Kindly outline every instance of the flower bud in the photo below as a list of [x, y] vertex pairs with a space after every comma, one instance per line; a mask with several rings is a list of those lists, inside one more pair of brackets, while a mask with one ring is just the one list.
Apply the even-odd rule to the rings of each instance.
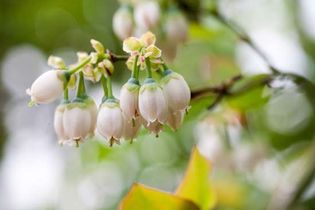
[[47, 63], [49, 63], [47, 64], [53, 68], [58, 69], [64, 69], [66, 66], [64, 60], [62, 58], [55, 56], [49, 56], [48, 61]]
[[137, 136], [142, 124], [143, 118], [140, 116], [134, 119], [128, 119], [124, 114], [124, 125], [123, 138], [126, 140], [132, 140]]
[[113, 63], [109, 60], [108, 59], [104, 59], [103, 61], [98, 64], [98, 68], [103, 71], [103, 73], [108, 75], [112, 75], [114, 71], [114, 67]]
[[161, 83], [163, 88], [163, 92], [165, 97], [168, 104], [169, 110], [172, 112], [180, 110], [184, 110], [188, 108], [191, 96], [190, 89], [184, 78], [181, 75], [170, 70], [166, 70], [165, 72], [165, 76], [162, 78]]
[[94, 39], [91, 39], [90, 42], [93, 48], [97, 53], [102, 54], [106, 51], [105, 50], [104, 47], [102, 43]]
[[59, 142], [59, 143], [63, 144], [65, 142], [69, 139], [65, 133], [65, 132], [63, 124], [63, 118], [66, 105], [67, 104], [61, 104], [56, 108], [54, 118], [54, 128], [58, 138]]
[[149, 124], [145, 122], [144, 126], [150, 131], [150, 133], [156, 134], [154, 135], [157, 137], [159, 137], [159, 133], [161, 132], [163, 128], [163, 124], [159, 123], [161, 122], [155, 121], [153, 123], [149, 123]]
[[26, 90], [26, 93], [31, 96], [31, 101], [37, 104], [45, 104], [53, 102], [55, 100], [62, 94], [63, 90], [63, 82], [61, 77], [62, 75], [62, 71], [60, 70], [51, 70], [44, 73], [35, 80], [31, 87], [31, 88]]
[[123, 86], [120, 92], [120, 105], [123, 112], [127, 120], [130, 121], [131, 119], [135, 119], [139, 114], [138, 105], [138, 98], [140, 86], [138, 81], [136, 79], [132, 78], [130, 79], [129, 79], [127, 83], [123, 85]]
[[134, 13], [134, 18], [137, 26], [144, 29], [151, 29], [155, 27], [158, 23], [160, 19], [160, 11], [159, 4], [155, 1], [143, 1], [145, 2], [140, 2], [140, 3], [136, 5]]
[[67, 104], [64, 112], [63, 121], [64, 130], [67, 137], [72, 140], [77, 141], [81, 141], [85, 140], [88, 136], [89, 134], [93, 134], [95, 128], [96, 118], [96, 106], [93, 100], [89, 99], [87, 99], [83, 101], [76, 101], [72, 103]]
[[133, 20], [132, 13], [130, 8], [126, 6], [122, 6], [116, 11], [113, 17], [113, 30], [116, 35], [119, 39], [123, 40], [131, 36], [132, 35], [133, 27]]
[[172, 10], [168, 13], [164, 27], [165, 32], [167, 40], [172, 43], [182, 43], [186, 41], [187, 40], [188, 32], [188, 24], [183, 14], [181, 14], [178, 10], [174, 9], [176, 10]]
[[167, 124], [175, 131], [179, 128], [183, 121], [185, 113], [185, 111], [181, 110], [177, 111], [176, 111], [169, 114], [168, 117]]
[[149, 124], [154, 122], [157, 121], [161, 123], [165, 123], [167, 119], [167, 114], [168, 114], [166, 101], [164, 97], [163, 92], [160, 86], [152, 79], [148, 78], [149, 79], [146, 79], [143, 85], [140, 89], [139, 98], [139, 111], [141, 115], [148, 123]]
[[100, 107], [97, 119], [97, 129], [98, 133], [108, 140], [110, 141], [110, 143], [111, 147], [113, 143], [116, 142], [118, 143], [123, 134], [124, 125], [124, 121], [122, 112], [119, 106], [119, 104], [117, 100], [113, 99], [107, 99]]
[[102, 75], [103, 69], [102, 69], [98, 67], [94, 68], [95, 67], [91, 64], [87, 64], [83, 69], [83, 71], [82, 71], [84, 75], [85, 79], [92, 81], [94, 83], [99, 82]]

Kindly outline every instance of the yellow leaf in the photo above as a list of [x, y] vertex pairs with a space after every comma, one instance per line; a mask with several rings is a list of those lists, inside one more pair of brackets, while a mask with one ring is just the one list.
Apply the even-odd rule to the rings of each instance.
[[194, 148], [190, 159], [188, 167], [186, 171], [186, 175], [178, 188], [176, 194], [181, 197], [192, 201], [198, 205], [202, 210], [208, 210], [213, 208], [216, 202], [216, 198], [214, 188], [211, 186], [210, 179], [211, 163], [204, 157], [200, 153], [196, 148]]
[[200, 210], [194, 203], [166, 192], [164, 192], [151, 188], [145, 186], [140, 184], [134, 184], [132, 188], [127, 195], [120, 204], [120, 210]]

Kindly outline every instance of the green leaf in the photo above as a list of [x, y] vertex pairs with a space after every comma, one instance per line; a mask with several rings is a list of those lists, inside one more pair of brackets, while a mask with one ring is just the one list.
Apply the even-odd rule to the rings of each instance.
[[132, 188], [127, 195], [122, 201], [119, 208], [121, 210], [199, 210], [199, 208], [192, 202], [166, 192], [164, 192], [151, 188], [145, 186], [140, 184], [134, 184]]
[[189, 162], [188, 169], [186, 170], [186, 174], [182, 182], [178, 188], [176, 194], [177, 195], [183, 198], [190, 200], [194, 202], [199, 206], [201, 210], [208, 210], [213, 208], [216, 203], [216, 197], [214, 189], [211, 185], [210, 179], [211, 165], [209, 161], [203, 156], [200, 153], [196, 148], [194, 148]]
[[257, 75], [252, 77], [246, 78], [242, 81], [237, 84], [231, 91], [234, 95], [227, 98], [226, 101], [231, 107], [236, 108], [243, 111], [247, 111], [251, 109], [255, 109], [259, 108], [264, 105], [269, 101], [269, 96], [265, 96], [264, 93], [265, 89], [265, 85], [264, 84], [270, 77], [269, 75], [261, 74], [262, 75]]

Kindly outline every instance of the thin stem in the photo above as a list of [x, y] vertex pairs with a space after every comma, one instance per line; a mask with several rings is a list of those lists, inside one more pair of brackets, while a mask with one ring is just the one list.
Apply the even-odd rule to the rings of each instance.
[[67, 81], [65, 82], [64, 83], [64, 91], [63, 92], [64, 100], [67, 101], [69, 100], [68, 83], [68, 81]]
[[138, 79], [138, 78], [137, 75], [138, 77], [137, 73], [138, 67], [137, 63], [138, 63], [139, 56], [138, 54], [135, 58], [134, 64], [131, 77]]
[[162, 63], [163, 71], [165, 71], [169, 69], [168, 67], [162, 58], [161, 59]]
[[112, 89], [112, 85], [111, 78], [108, 76], [106, 79], [107, 86], [107, 90], [108, 98], [115, 98], [113, 96]]
[[80, 63], [75, 67], [69, 70], [68, 71], [69, 75], [71, 75], [75, 73], [89, 63], [91, 59], [91, 57], [86, 58], [84, 61], [83, 61]]
[[148, 78], [152, 78], [152, 76], [151, 63], [149, 58], [145, 58], [146, 67], [147, 67]]
[[111, 52], [108, 52], [110, 56], [111, 61], [114, 62], [124, 61], [128, 60], [129, 56], [127, 55], [117, 55]]
[[101, 82], [104, 94], [105, 97], [108, 97], [107, 86], [107, 84], [106, 79], [104, 75], [102, 75], [101, 78]]
[[237, 25], [228, 20], [221, 14], [216, 10], [212, 11], [211, 10], [211, 14], [217, 18], [220, 22], [228, 28], [234, 33], [243, 41], [247, 43], [265, 62], [268, 66], [269, 69], [275, 74], [281, 74], [281, 71], [274, 66], [273, 65], [267, 56], [255, 43], [245, 31], [244, 31]]
[[64, 88], [63, 97], [64, 95], [64, 101], [68, 101], [69, 99], [69, 93], [68, 88]]
[[87, 97], [86, 96], [86, 91], [85, 87], [84, 78], [83, 72], [80, 72], [79, 75], [79, 79], [76, 95], [76, 97], [81, 98]]
[[164, 72], [165, 71], [169, 69], [167, 65], [164, 63], [162, 64], [163, 68]]

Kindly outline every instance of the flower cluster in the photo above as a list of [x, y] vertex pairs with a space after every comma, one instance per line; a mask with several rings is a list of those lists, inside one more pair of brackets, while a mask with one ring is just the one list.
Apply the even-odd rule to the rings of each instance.
[[[157, 136], [165, 124], [169, 126], [174, 130], [178, 129], [182, 122], [185, 114], [189, 106], [190, 98], [190, 90], [184, 78], [179, 74], [169, 69], [163, 61], [161, 57], [162, 53], [160, 49], [155, 46], [156, 36], [150, 32], [147, 32], [138, 39], [134, 37], [130, 37], [124, 40], [123, 48], [129, 55], [119, 57], [126, 59], [126, 64], [131, 71], [131, 77], [122, 87], [120, 93], [120, 100], [114, 97], [112, 91], [111, 77], [114, 72], [114, 67], [113, 63], [115, 55], [105, 49], [101, 43], [95, 40], [90, 40], [95, 51], [88, 54], [82, 52], [78, 53], [78, 63], [72, 66], [67, 67], [61, 58], [51, 56], [48, 62], [54, 69], [46, 72], [36, 79], [27, 93], [31, 96], [31, 100], [30, 105], [51, 103], [63, 94], [64, 97], [60, 105], [56, 108], [54, 122], [54, 128], [61, 144], [79, 144], [92, 136], [96, 132], [109, 141], [111, 146], [115, 143], [120, 143], [120, 139], [131, 140], [136, 137], [142, 125]], [[95, 83], [100, 82], [104, 91], [104, 95], [101, 105], [97, 108], [96, 103], [87, 95], [85, 85], [85, 80], [90, 80]], [[71, 101], [69, 98], [69, 89], [76, 87], [76, 95]], [[141, 72], [146, 72], [146, 78], [141, 82], [138, 80]]]
[[184, 15], [177, 7], [174, 3], [168, 3], [165, 5], [160, 5], [159, 1], [151, 0], [143, 0], [141, 1], [124, 1], [114, 15], [113, 20], [113, 30], [116, 35], [119, 39], [123, 40], [131, 36], [139, 37], [143, 33], [149, 30], [154, 31], [158, 34], [161, 34], [160, 39], [164, 41], [161, 45], [166, 55], [169, 59], [173, 59], [176, 54], [177, 47], [180, 43], [184, 43], [187, 39], [188, 33], [188, 24], [186, 19]]

